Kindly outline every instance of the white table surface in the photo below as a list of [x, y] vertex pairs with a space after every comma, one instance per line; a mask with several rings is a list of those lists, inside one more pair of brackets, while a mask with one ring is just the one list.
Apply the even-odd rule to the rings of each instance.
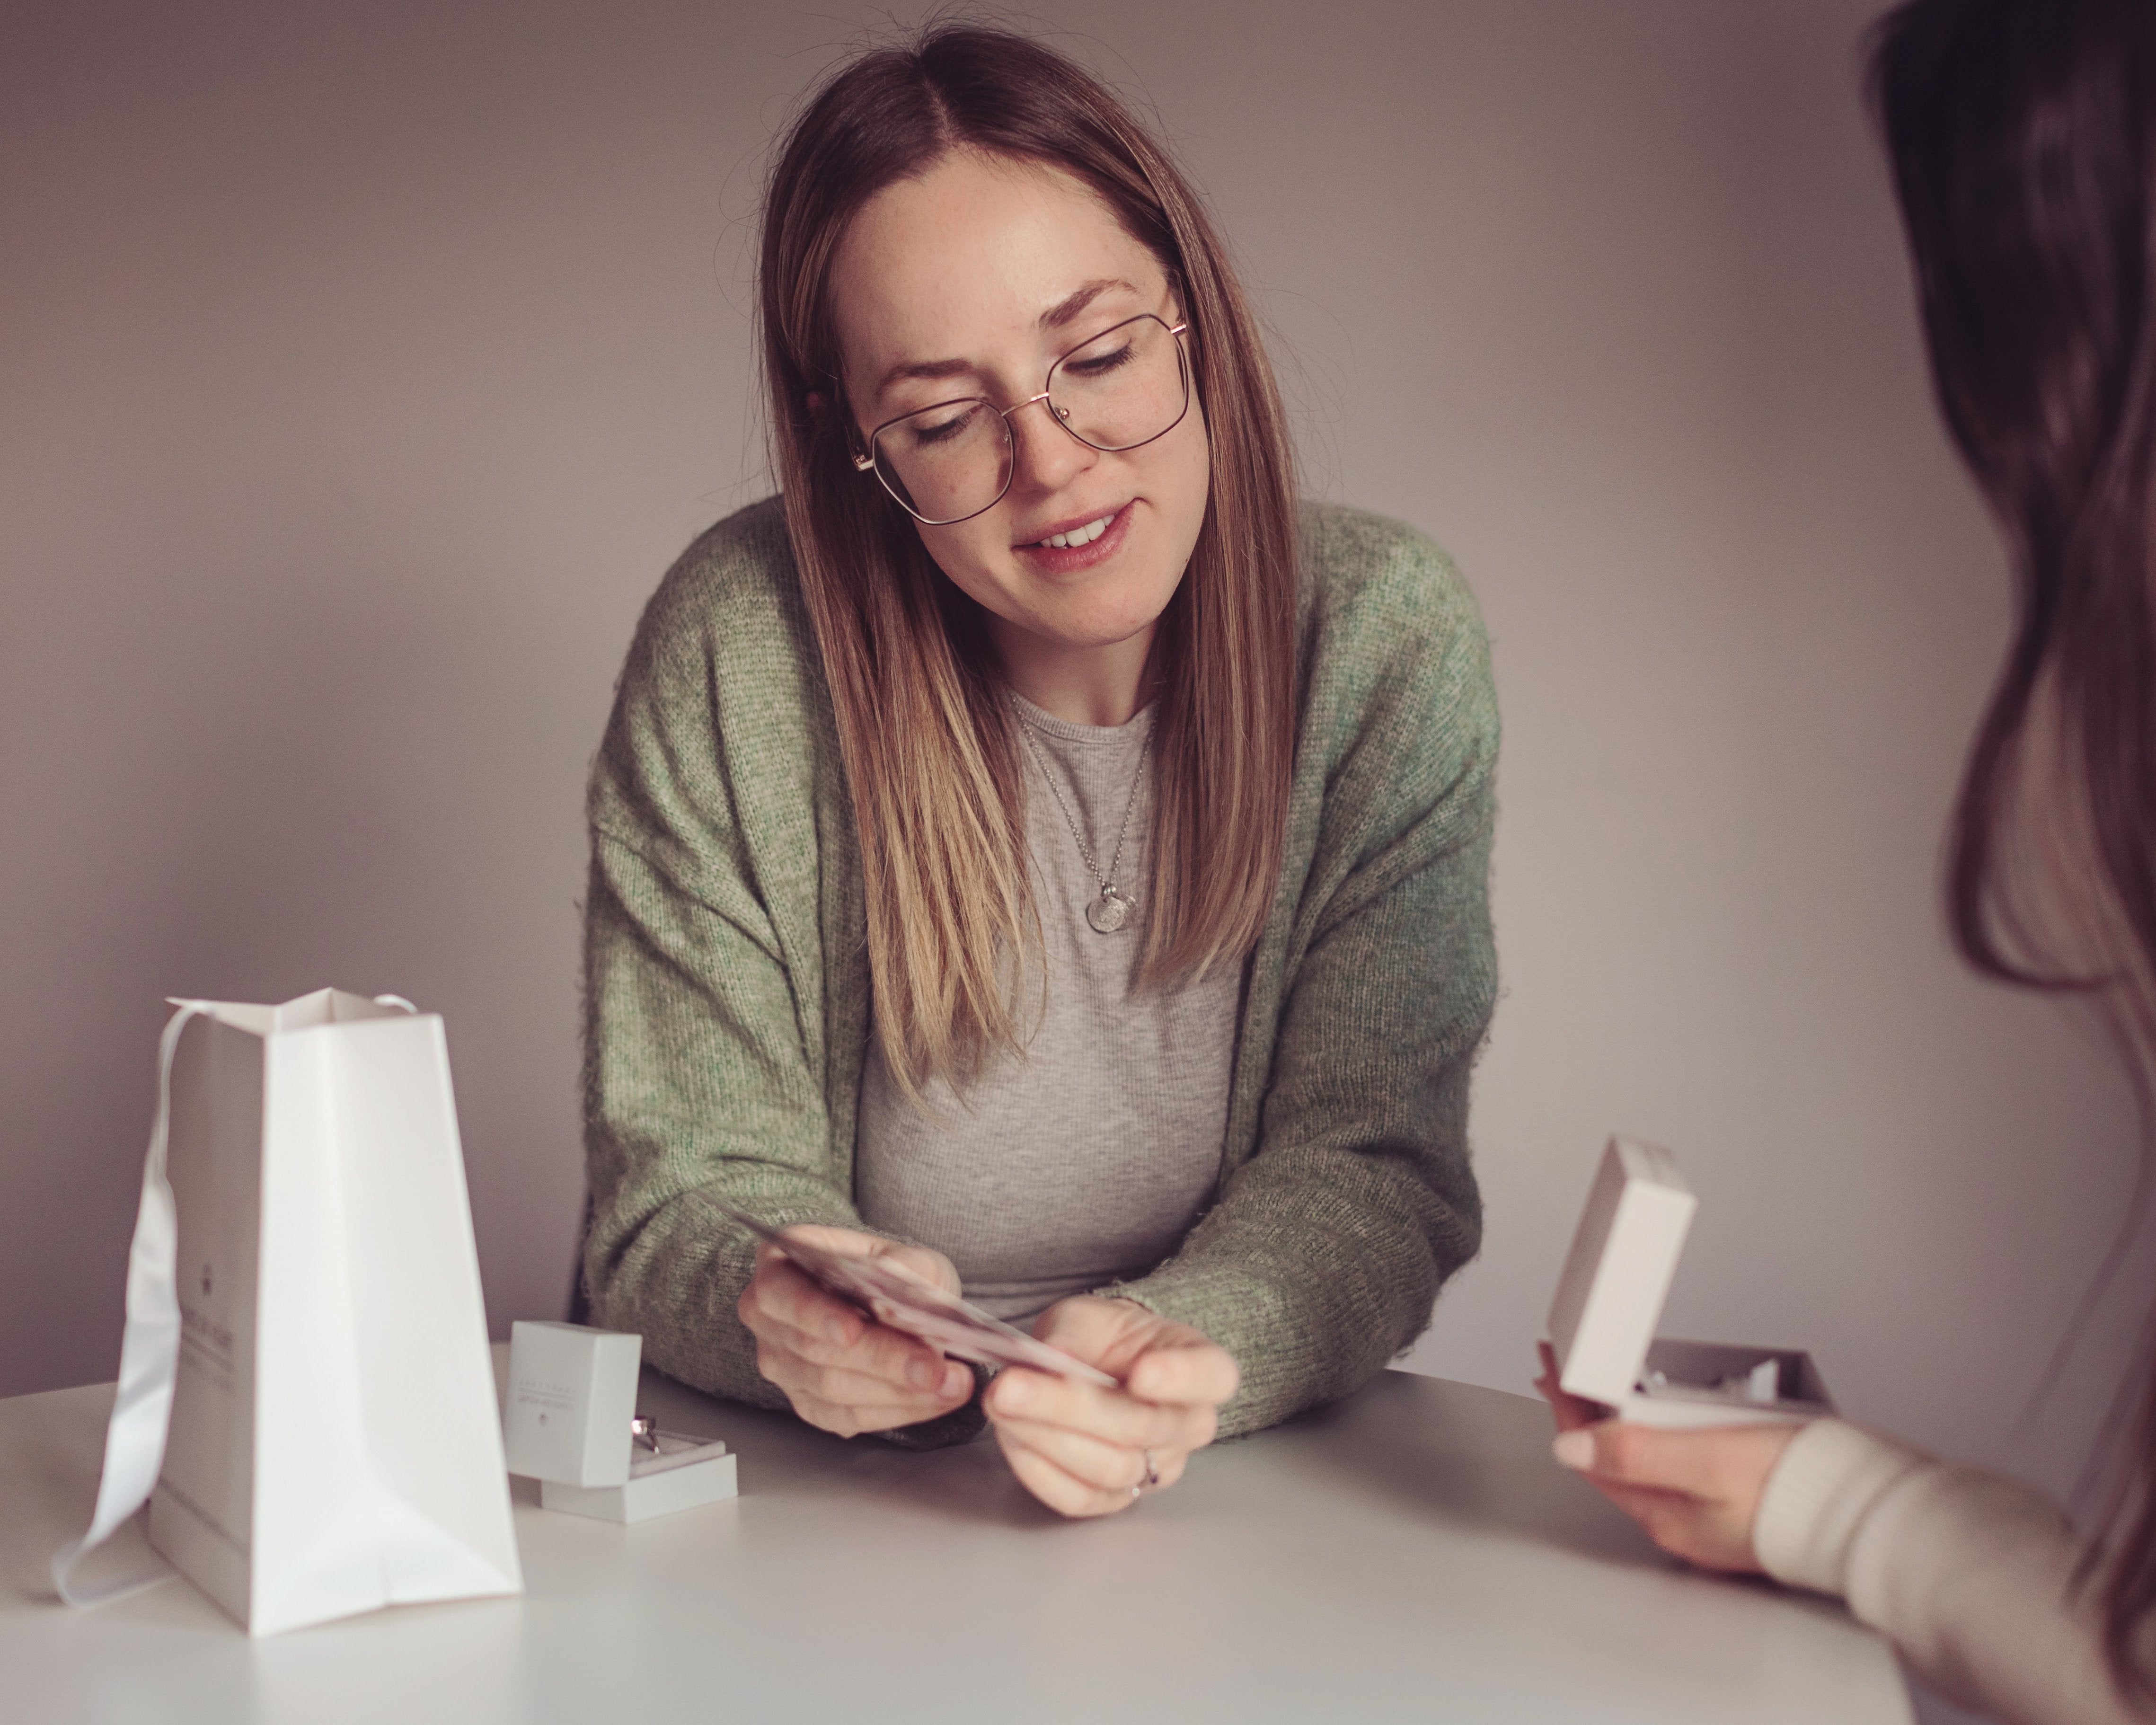
[[740, 1455], [741, 1497], [629, 1528], [542, 1511], [529, 1481], [515, 1482], [526, 1595], [399, 1609], [253, 1642], [182, 1580], [84, 1612], [51, 1597], [46, 1561], [88, 1519], [110, 1386], [0, 1400], [0, 1717], [11, 1721], [417, 1725], [562, 1721], [656, 1725], [802, 1718], [889, 1725], [965, 1721], [1325, 1721], [1907, 1723], [1910, 1703], [1891, 1650], [1829, 1603], [1684, 1572], [1549, 1458], [1548, 1414], [1532, 1399], [1391, 1371], [1339, 1406], [1199, 1455], [1182, 1484], [1105, 1522], [1065, 1523], [1033, 1503], [987, 1442], [916, 1455], [704, 1398], [648, 1374], [642, 1405], [670, 1428], [725, 1437]]

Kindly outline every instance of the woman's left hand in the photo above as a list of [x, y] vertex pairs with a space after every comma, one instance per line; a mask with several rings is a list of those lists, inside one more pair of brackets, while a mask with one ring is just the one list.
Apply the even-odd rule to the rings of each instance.
[[1093, 1517], [1128, 1508], [1142, 1491], [1174, 1484], [1191, 1454], [1213, 1440], [1219, 1407], [1235, 1394], [1240, 1378], [1235, 1359], [1199, 1331], [1160, 1317], [1132, 1301], [1081, 1295], [1060, 1301], [1044, 1312], [1034, 1327], [1036, 1337], [1121, 1380], [1114, 1389], [1021, 1368], [1005, 1368], [988, 1388], [983, 1402], [1004, 1455], [1019, 1479], [1044, 1503], [1067, 1517]]
[[1536, 1384], [1552, 1406], [1560, 1433], [1553, 1449], [1559, 1462], [1579, 1472], [1666, 1551], [1707, 1568], [1732, 1573], [1760, 1572], [1751, 1533], [1768, 1479], [1799, 1425], [1763, 1424], [1694, 1429], [1663, 1429], [1605, 1418], [1601, 1409], [1563, 1392], [1550, 1347], [1539, 1345], [1545, 1373]]

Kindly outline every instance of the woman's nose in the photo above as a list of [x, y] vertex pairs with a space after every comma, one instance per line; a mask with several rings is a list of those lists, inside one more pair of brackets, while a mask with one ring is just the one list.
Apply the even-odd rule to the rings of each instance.
[[1092, 465], [1097, 454], [1055, 422], [1053, 404], [1045, 396], [1024, 404], [1009, 417], [1015, 444], [1014, 486], [1044, 493], [1057, 490]]

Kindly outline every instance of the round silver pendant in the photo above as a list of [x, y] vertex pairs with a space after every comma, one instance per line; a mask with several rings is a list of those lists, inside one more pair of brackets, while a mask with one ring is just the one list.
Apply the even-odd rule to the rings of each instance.
[[1111, 887], [1103, 889], [1102, 895], [1088, 904], [1086, 916], [1090, 925], [1096, 932], [1105, 934], [1113, 933], [1125, 926], [1132, 907], [1131, 901]]

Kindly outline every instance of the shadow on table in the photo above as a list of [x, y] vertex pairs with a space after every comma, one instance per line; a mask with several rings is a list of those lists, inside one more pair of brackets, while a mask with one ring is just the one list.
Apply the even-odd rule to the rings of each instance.
[[1055, 1525], [1063, 1520], [1035, 1500], [1012, 1475], [992, 1438], [985, 1434], [969, 1442], [928, 1451], [902, 1450], [868, 1435], [848, 1440], [817, 1430], [793, 1415], [709, 1397], [647, 1368], [639, 1405], [655, 1414], [667, 1429], [725, 1440], [740, 1458], [742, 1497], [803, 1490], [823, 1497], [852, 1491], [927, 1520], [1023, 1528]]
[[1610, 1564], [1692, 1574], [1691, 1567], [1660, 1551], [1635, 1524], [1554, 1461], [1549, 1450], [1553, 1429], [1540, 1399], [1390, 1370], [1353, 1397], [1297, 1417], [1279, 1430], [1284, 1440], [1304, 1437], [1310, 1454], [1324, 1458], [1339, 1477], [1388, 1502], [1395, 1510], [1459, 1527], [1522, 1538]]
[[[22, 1472], [0, 1502], [0, 1584], [23, 1598], [58, 1606], [50, 1573], [50, 1554], [85, 1530], [95, 1500], [102, 1450], [92, 1443], [90, 1420], [74, 1406], [72, 1393], [64, 1392], [29, 1398], [18, 1406], [24, 1425]], [[138, 1525], [121, 1528], [105, 1550], [92, 1557], [84, 1579], [92, 1579], [109, 1568], [116, 1574], [140, 1566], [151, 1557]], [[95, 1409], [98, 1437], [110, 1403], [109, 1395], [100, 1397]]]

